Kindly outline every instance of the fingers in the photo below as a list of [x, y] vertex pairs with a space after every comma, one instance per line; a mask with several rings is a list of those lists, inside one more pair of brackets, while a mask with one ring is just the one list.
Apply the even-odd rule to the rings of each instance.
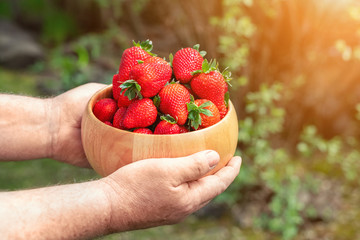
[[232, 158], [225, 167], [221, 169], [213, 175], [221, 179], [226, 186], [226, 188], [230, 185], [239, 173], [242, 162], [242, 161], [241, 157], [237, 156], [236, 156]]
[[[70, 96], [75, 98], [75, 97], [79, 99], [83, 99], [87, 101], [94, 93], [107, 86], [108, 85], [97, 83], [88, 83], [75, 88], [65, 93], [66, 94], [71, 95], [73, 96]], [[75, 95], [72, 95], [73, 93]]]
[[202, 151], [191, 155], [186, 157], [171, 159], [171, 161], [168, 161], [169, 165], [169, 168], [173, 168], [173, 170], [176, 174], [174, 180], [174, 187], [180, 185], [186, 182], [193, 181], [198, 179], [204, 175], [214, 167], [219, 162], [220, 158], [217, 152], [210, 150], [205, 150], [207, 151]]
[[83, 88], [82, 90], [87, 92], [91, 92], [93, 93], [109, 85], [98, 83], [89, 83], [81, 86], [79, 87]]
[[226, 190], [227, 188], [234, 180], [239, 173], [242, 161], [240, 157], [236, 156], [231, 159], [228, 164], [213, 175], [210, 175], [193, 182], [188, 183], [189, 191], [192, 191], [188, 194], [194, 197], [194, 201], [197, 201], [199, 204], [199, 209], [208, 203], [212, 199], [218, 195]]

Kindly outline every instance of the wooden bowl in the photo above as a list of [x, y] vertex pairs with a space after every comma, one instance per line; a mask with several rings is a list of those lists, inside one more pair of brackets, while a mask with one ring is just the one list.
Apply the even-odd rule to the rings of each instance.
[[212, 174], [224, 167], [234, 154], [237, 146], [238, 134], [238, 125], [237, 116], [233, 104], [229, 101], [229, 110], [227, 114], [221, 121], [214, 125], [201, 130], [186, 133], [170, 135], [151, 135], [135, 133], [115, 128], [105, 124], [96, 118], [92, 111], [94, 105], [98, 100], [112, 96], [112, 85], [109, 86], [99, 91], [91, 98], [83, 115], [81, 129], [82, 141], [85, 153], [89, 162], [95, 171], [102, 176], [107, 176], [123, 166], [139, 160], [151, 158], [170, 158], [186, 156], [204, 150], [214, 150], [218, 152], [221, 159], [217, 166], [206, 175]]

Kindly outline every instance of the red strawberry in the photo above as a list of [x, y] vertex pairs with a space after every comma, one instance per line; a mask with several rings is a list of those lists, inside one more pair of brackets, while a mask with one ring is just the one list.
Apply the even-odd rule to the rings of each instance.
[[183, 125], [178, 127], [180, 128], [180, 132], [178, 133], [186, 133], [191, 131], [185, 126]]
[[120, 93], [121, 90], [120, 85], [121, 84], [119, 78], [119, 74], [115, 74], [114, 76], [113, 74], [113, 79], [112, 81], [113, 85], [113, 89], [112, 94], [113, 92], [113, 97], [116, 101], [119, 97]]
[[195, 72], [195, 76], [193, 78], [190, 83], [192, 89], [199, 98], [207, 99], [214, 103], [218, 107], [220, 114], [221, 119], [226, 115], [227, 111], [227, 105], [226, 100], [227, 102], [226, 96], [228, 93], [227, 81], [229, 81], [231, 73], [227, 71], [224, 71], [223, 74], [218, 71], [217, 65], [215, 61], [210, 63], [205, 59], [202, 67], [202, 71], [198, 72], [199, 71]]
[[177, 83], [173, 83], [175, 84], [170, 84], [163, 87], [159, 93], [160, 100], [160, 104], [159, 108], [162, 113], [168, 114], [178, 121], [176, 122], [180, 125], [184, 125], [187, 119], [188, 115], [187, 105], [186, 104], [190, 102], [190, 94], [186, 87]]
[[170, 81], [172, 74], [172, 70], [170, 65], [164, 60], [160, 62], [156, 60], [156, 61], [144, 62], [133, 67], [130, 73], [129, 79], [132, 79], [124, 82], [120, 87], [125, 90], [125, 95], [132, 99], [138, 96], [139, 98], [143, 97], [148, 98], [155, 96], [164, 86], [168, 82]]
[[118, 107], [125, 107], [129, 106], [132, 101], [133, 100], [135, 99], [129, 100], [129, 98], [128, 97], [123, 94], [125, 93], [121, 93], [118, 98], [118, 103], [117, 101]]
[[123, 118], [125, 112], [127, 108], [125, 107], [119, 107], [119, 108], [116, 112], [113, 119], [113, 126], [120, 129], [125, 129], [122, 125], [121, 127], [121, 122]]
[[[130, 105], [131, 101], [128, 97], [123, 94], [125, 93], [121, 93], [120, 83], [121, 85], [119, 78], [120, 80], [119, 74], [115, 74], [113, 77], [113, 96], [115, 100], [117, 100], [118, 107], [126, 107]], [[114, 82], [117, 82], [118, 86], [119, 87], [116, 87], [114, 86]], [[114, 97], [116, 96], [117, 98]]]
[[120, 93], [120, 91], [119, 86], [125, 81], [129, 79], [129, 74], [133, 66], [137, 65], [139, 61], [143, 61], [148, 58], [151, 57], [152, 53], [150, 53], [152, 49], [153, 48], [152, 43], [149, 39], [145, 41], [140, 43], [136, 43], [133, 41], [134, 46], [130, 48], [124, 50], [119, 67], [119, 69], [118, 78], [113, 78], [113, 96], [115, 100], [117, 100]]
[[105, 121], [104, 123], [110, 126], [113, 126], [111, 122], [109, 121]]
[[196, 100], [198, 97], [191, 88], [190, 83], [185, 83], [187, 84], [182, 84], [185, 88], [186, 86], [186, 88], [189, 92], [192, 96], [193, 94], [193, 96]]
[[181, 83], [188, 83], [192, 78], [193, 77], [191, 73], [197, 70], [200, 70], [204, 59], [202, 58], [204, 57], [206, 53], [205, 51], [199, 52], [199, 46], [198, 44], [191, 48], [184, 48], [177, 51], [174, 56], [172, 62], [173, 69], [175, 77]]
[[117, 110], [117, 104], [115, 100], [111, 98], [105, 98], [100, 100], [94, 105], [93, 110], [94, 115], [101, 121], [103, 122], [108, 121], [112, 121], [114, 115]]
[[215, 124], [216, 123], [220, 121], [220, 114], [218, 108], [210, 101], [206, 99], [198, 99], [188, 104], [189, 116], [190, 124], [195, 130], [205, 128]]
[[148, 134], [153, 134], [153, 133], [150, 129], [146, 128], [137, 128], [139, 129], [135, 129], [133, 132], [135, 133]]
[[155, 63], [168, 64], [168, 62], [167, 62], [162, 58], [155, 56], [148, 58], [143, 61], [145, 63]]
[[154, 133], [155, 134], [176, 134], [180, 133], [180, 128], [179, 126], [173, 118], [169, 116], [163, 116], [162, 115], [161, 120], [155, 128]]
[[147, 127], [151, 125], [156, 121], [157, 115], [157, 110], [152, 100], [148, 98], [143, 98], [145, 99], [136, 100], [131, 103], [128, 107], [123, 117], [120, 125], [127, 129]]

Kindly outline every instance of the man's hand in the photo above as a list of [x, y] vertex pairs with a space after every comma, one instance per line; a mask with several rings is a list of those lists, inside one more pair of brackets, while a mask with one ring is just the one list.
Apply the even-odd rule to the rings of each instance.
[[43, 158], [53, 158], [57, 160], [78, 166], [89, 167], [88, 161], [86, 160], [81, 140], [81, 119], [87, 103], [93, 94], [107, 85], [102, 84], [90, 83], [81, 86], [64, 93], [56, 97], [43, 99], [39, 98], [6, 94], [0, 94], [0, 127], [1, 131], [0, 144], [0, 161], [16, 161]]
[[109, 228], [112, 232], [145, 228], [161, 225], [177, 223], [190, 214], [204, 206], [213, 198], [221, 193], [226, 189], [239, 173], [241, 162], [241, 157], [236, 157], [232, 158], [228, 165], [223, 168], [213, 175], [202, 177], [219, 162], [219, 155], [213, 151], [203, 151], [187, 157], [168, 159], [149, 159], [137, 162], [124, 166], [109, 176], [100, 180], [108, 186], [105, 188], [110, 204], [109, 210], [111, 208]]
[[203, 177], [219, 160], [218, 153], [211, 151], [204, 151], [187, 157], [168, 159], [149, 159], [140, 161], [124, 166], [109, 176], [98, 180], [81, 183], [10, 192], [0, 192], [0, 227], [1, 239], [89, 239], [115, 232], [125, 231], [161, 225], [177, 223], [187, 216], [205, 205], [212, 199], [225, 190], [239, 173], [241, 162], [239, 157], [233, 157], [226, 166], [213, 175]]
[[51, 150], [51, 157], [57, 160], [81, 167], [90, 167], [84, 152], [81, 139], [81, 122], [83, 113], [89, 100], [94, 93], [106, 86], [105, 84], [90, 83], [78, 87], [64, 93], [54, 98], [49, 101], [50, 106], [49, 117], [50, 121], [49, 128], [52, 137]]

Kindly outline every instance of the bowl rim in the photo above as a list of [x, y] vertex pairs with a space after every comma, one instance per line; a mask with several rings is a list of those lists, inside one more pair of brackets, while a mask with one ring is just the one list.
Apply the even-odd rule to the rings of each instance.
[[155, 138], [154, 137], [173, 136], [181, 136], [193, 134], [195, 135], [198, 133], [211, 130], [212, 129], [221, 124], [231, 115], [230, 112], [235, 111], [235, 109], [230, 99], [229, 101], [227, 114], [220, 121], [206, 128], [188, 132], [176, 134], [149, 134], [135, 133], [131, 131], [120, 129], [106, 124], [98, 119], [94, 114], [91, 107], [92, 103], [95, 104], [95, 99], [100, 93], [109, 90], [107, 89], [112, 89], [113, 85], [111, 84], [110, 84], [97, 91], [90, 99], [87, 104], [86, 110], [89, 114], [89, 116], [102, 125], [102, 126], [111, 128], [115, 130], [116, 131], [121, 132], [127, 134], [133, 134], [138, 136], [140, 136], [138, 135]]

